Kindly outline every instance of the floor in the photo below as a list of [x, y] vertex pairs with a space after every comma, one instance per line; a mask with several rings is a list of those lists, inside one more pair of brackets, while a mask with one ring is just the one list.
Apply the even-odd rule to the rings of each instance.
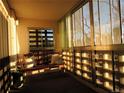
[[61, 72], [51, 72], [53, 73], [49, 73], [37, 75], [31, 76], [27, 78], [25, 83], [23, 87], [21, 89], [11, 92], [12, 93], [97, 93], [95, 92], [89, 88], [82, 84], [72, 77], [65, 73]]

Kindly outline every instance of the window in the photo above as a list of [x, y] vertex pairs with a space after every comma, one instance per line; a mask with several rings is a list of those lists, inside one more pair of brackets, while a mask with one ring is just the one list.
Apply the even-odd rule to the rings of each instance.
[[94, 26], [94, 39], [95, 45], [100, 45], [101, 43], [101, 35], [100, 31], [99, 18], [99, 13], [98, 9], [99, 11], [98, 6], [98, 0], [94, 0], [93, 3], [93, 12]]
[[124, 43], [124, 0], [120, 0], [120, 4], [121, 12], [121, 20], [122, 32], [122, 43]]
[[73, 30], [73, 43], [75, 47], [80, 46], [86, 46], [90, 45], [90, 38], [91, 40], [90, 36], [91, 32], [90, 34], [90, 15], [89, 6], [89, 2], [87, 3], [81, 8], [72, 14], [72, 22], [73, 26], [72, 24], [73, 28], [72, 26]]
[[119, 0], [110, 0], [111, 8], [111, 16], [112, 30], [112, 34], [113, 44], [121, 44], [121, 36], [120, 23], [119, 10]]
[[53, 31], [52, 29], [29, 29], [29, 42], [30, 50], [35, 49], [36, 49], [40, 48], [38, 49], [43, 48], [49, 48], [47, 47], [52, 48], [54, 47]]
[[110, 17], [110, 5], [109, 7], [110, 3], [109, 5], [109, 0], [101, 0], [103, 1], [100, 0], [99, 3], [99, 8], [100, 16], [100, 20], [101, 34], [101, 44], [104, 45], [112, 44], [112, 37], [111, 30]]
[[89, 7], [89, 3], [88, 3], [84, 5], [83, 8], [83, 19], [84, 33], [84, 42], [85, 46], [90, 45], [90, 38], [91, 40], [90, 35], [90, 14]]
[[73, 27], [72, 25], [73, 29], [73, 46], [76, 46], [76, 39], [75, 26], [75, 16], [76, 15], [72, 14], [72, 21]]
[[[92, 32], [93, 35], [94, 33], [94, 41], [95, 45], [108, 45], [117, 44], [121, 44], [121, 36], [122, 38], [122, 43], [124, 43], [124, 9], [124, 0], [92, 0], [93, 8], [93, 19], [94, 23], [93, 24], [94, 28], [94, 32]], [[91, 25], [90, 20], [90, 8], [89, 10], [90, 5], [88, 1], [87, 3], [82, 6], [83, 7], [79, 9], [72, 14], [73, 38], [73, 43], [74, 47], [81, 46], [89, 46], [91, 42], [91, 30], [90, 25]]]
[[94, 39], [95, 45], [102, 45], [117, 44], [121, 44], [121, 35], [120, 24], [119, 9], [119, 0], [94, 0], [93, 3], [93, 11], [94, 27]]
[[74, 46], [83, 46], [84, 45], [83, 42], [83, 31], [82, 18], [82, 8], [81, 8], [75, 12], [72, 16], [73, 24], [73, 40]]
[[82, 8], [79, 9], [79, 10], [75, 12], [75, 25], [76, 39], [76, 45], [79, 46], [83, 46], [83, 35], [82, 31], [83, 33], [82, 22]]

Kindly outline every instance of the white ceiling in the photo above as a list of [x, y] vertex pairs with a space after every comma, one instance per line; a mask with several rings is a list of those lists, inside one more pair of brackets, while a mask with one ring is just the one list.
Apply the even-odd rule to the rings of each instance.
[[43, 20], [57, 20], [61, 18], [63, 16], [79, 1], [81, 0], [7, 0], [10, 7], [15, 10], [16, 16], [19, 18], [37, 19], [40, 20], [38, 19]]

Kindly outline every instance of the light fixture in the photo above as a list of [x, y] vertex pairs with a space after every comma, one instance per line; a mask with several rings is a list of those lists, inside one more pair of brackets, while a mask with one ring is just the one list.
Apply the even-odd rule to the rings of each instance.
[[33, 62], [32, 64], [28, 64], [27, 67], [28, 68], [32, 68], [34, 66]]
[[87, 54], [86, 53], [82, 53], [82, 57], [87, 57]]
[[80, 70], [78, 70], [75, 72], [79, 75], [81, 75], [81, 74]]
[[46, 71], [44, 69], [40, 69], [39, 72], [42, 73]]
[[87, 60], [83, 60], [83, 63], [86, 64], [87, 64]]
[[104, 66], [105, 69], [109, 69], [109, 67], [108, 63], [105, 63]]
[[104, 54], [104, 59], [107, 60], [111, 60], [111, 55], [107, 54]]
[[80, 59], [78, 57], [76, 60], [77, 63], [80, 63]]
[[20, 25], [19, 24], [19, 20], [14, 21], [16, 22], [16, 26]]
[[76, 56], [79, 57], [80, 57], [80, 53], [76, 53]]
[[37, 70], [33, 71], [32, 72], [33, 76], [34, 74], [38, 74], [40, 72]]
[[66, 55], [66, 52], [61, 53], [64, 55]]
[[124, 66], [122, 66], [121, 68], [120, 66], [120, 70], [123, 74], [124, 72]]
[[75, 66], [79, 69], [81, 69], [81, 65], [78, 64]]
[[119, 57], [119, 61], [124, 62], [124, 55], [120, 56]]
[[120, 78], [120, 83], [124, 85], [124, 78], [122, 78], [124, 77]]

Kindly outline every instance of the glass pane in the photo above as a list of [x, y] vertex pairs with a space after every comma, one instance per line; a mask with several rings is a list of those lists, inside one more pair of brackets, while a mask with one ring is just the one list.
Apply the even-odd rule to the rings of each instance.
[[53, 41], [53, 38], [46, 38], [50, 41]]
[[53, 36], [53, 33], [47, 33], [47, 36]]
[[79, 12], [80, 11], [76, 11], [75, 14], [75, 36], [76, 42], [76, 46], [80, 46], [78, 44], [80, 43], [78, 35], [78, 27], [79, 23], [78, 20], [79, 14], [78, 16]]
[[71, 16], [70, 15], [66, 17], [66, 29], [68, 36], [68, 46], [71, 47], [72, 47], [72, 38], [71, 25]]
[[120, 23], [119, 10], [119, 0], [110, 0], [111, 2], [111, 11], [112, 25], [112, 34], [113, 44], [121, 44], [121, 36], [120, 27]]
[[99, 3], [99, 8], [100, 12], [99, 10], [100, 14], [100, 20], [101, 34], [101, 44], [104, 45], [112, 44], [111, 28], [110, 21], [110, 5], [109, 0], [100, 0]]
[[121, 20], [122, 32], [122, 41], [124, 44], [124, 0], [120, 0], [121, 10]]
[[42, 32], [45, 33], [45, 30], [41, 29]]
[[29, 32], [35, 32], [37, 30], [31, 29], [30, 28]]
[[53, 33], [53, 31], [54, 30], [50, 29], [46, 31], [49, 33]]
[[38, 33], [41, 33], [43, 31], [41, 29], [37, 29]]
[[82, 19], [82, 8], [81, 8], [75, 12], [72, 16], [73, 28], [73, 40], [74, 46], [83, 46], [83, 32]]
[[101, 37], [99, 24], [99, 20], [98, 9], [98, 0], [94, 0], [93, 3], [93, 12], [94, 26], [94, 39], [95, 45], [100, 45], [101, 41], [100, 37], [101, 39]]
[[80, 10], [80, 42], [81, 40], [80, 46], [84, 46], [84, 41], [83, 28], [83, 15], [82, 11], [83, 13], [82, 8], [80, 8], [79, 12]]
[[82, 22], [82, 9], [80, 8], [79, 10], [75, 12], [75, 28], [76, 34], [75, 32], [76, 36], [76, 46], [83, 46], [83, 35]]
[[76, 33], [75, 28], [75, 16], [76, 15], [72, 14], [72, 18], [73, 30], [73, 46], [76, 46], [76, 38], [75, 33], [76, 35], [75, 31]]
[[83, 8], [83, 16], [84, 30], [84, 42], [85, 46], [90, 45], [90, 18], [89, 7], [89, 3], [88, 3], [84, 5]]

